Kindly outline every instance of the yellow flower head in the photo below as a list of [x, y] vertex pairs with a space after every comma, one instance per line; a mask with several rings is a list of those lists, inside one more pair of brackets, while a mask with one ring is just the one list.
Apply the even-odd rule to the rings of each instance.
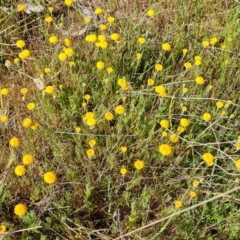
[[87, 42], [96, 42], [97, 40], [97, 35], [93, 34], [89, 34], [91, 35], [87, 35], [85, 39]]
[[198, 187], [199, 185], [199, 181], [198, 180], [194, 180], [193, 183], [193, 187]]
[[19, 138], [15, 137], [11, 138], [9, 142], [10, 146], [14, 147], [18, 147], [20, 144], [21, 143]]
[[95, 155], [95, 151], [91, 148], [92, 149], [88, 149], [86, 152], [88, 157], [93, 157]]
[[114, 115], [110, 112], [106, 112], [104, 116], [106, 120], [111, 121], [114, 119]]
[[162, 97], [166, 97], [167, 95], [165, 87], [163, 85], [159, 85], [155, 87], [155, 92], [156, 92]]
[[96, 8], [94, 12], [96, 15], [99, 15], [103, 13], [103, 9], [101, 8]]
[[220, 101], [217, 101], [216, 104], [217, 108], [222, 108], [224, 105], [224, 103]]
[[65, 5], [67, 6], [71, 6], [73, 4], [73, 0], [64, 0]]
[[204, 153], [202, 156], [202, 159], [205, 161], [208, 166], [212, 166], [214, 162], [214, 157], [211, 153], [207, 152], [208, 153]]
[[172, 143], [176, 143], [180, 140], [179, 139], [178, 135], [175, 134], [171, 134], [170, 136], [170, 140]]
[[182, 51], [184, 55], [188, 52], [188, 49], [186, 48], [185, 47]]
[[184, 127], [188, 127], [190, 123], [188, 119], [186, 118], [181, 118], [180, 121], [180, 126]]
[[25, 128], [30, 128], [33, 122], [32, 119], [28, 118], [24, 118], [22, 122], [22, 126]]
[[120, 149], [121, 152], [123, 153], [127, 152], [127, 147], [126, 146], [122, 146]]
[[155, 64], [155, 70], [159, 72], [161, 72], [163, 69], [163, 65], [161, 64]]
[[120, 35], [117, 33], [112, 33], [110, 37], [112, 40], [116, 41], [120, 41]]
[[26, 44], [24, 40], [19, 40], [16, 42], [16, 46], [19, 48], [21, 48], [25, 47]]
[[212, 39], [211, 37], [210, 43], [211, 45], [215, 45], [218, 41], [219, 40], [215, 37], [213, 37]]
[[20, 203], [16, 205], [15, 205], [14, 209], [14, 213], [18, 216], [21, 217], [25, 215], [27, 211], [27, 206], [25, 204], [21, 203]]
[[25, 94], [29, 91], [28, 90], [27, 88], [21, 88], [20, 91], [20, 93]]
[[171, 45], [168, 43], [163, 43], [162, 45], [162, 49], [165, 51], [170, 51], [171, 49]]
[[125, 112], [125, 109], [123, 105], [119, 105], [115, 107], [115, 113], [121, 115]]
[[212, 117], [211, 114], [206, 112], [207, 113], [204, 113], [202, 117], [203, 119], [204, 120], [208, 122], [210, 121]]
[[103, 24], [100, 24], [99, 27], [101, 30], [106, 30], [107, 29], [107, 25]]
[[28, 58], [29, 56], [30, 58], [30, 54], [31, 54], [29, 50], [27, 49], [23, 50], [22, 52], [20, 52], [18, 56], [19, 56], [19, 58], [23, 59], [23, 60]]
[[143, 161], [141, 160], [137, 160], [134, 162], [134, 166], [137, 170], [141, 170], [144, 166], [145, 165]]
[[94, 147], [96, 144], [96, 140], [92, 139], [88, 142], [90, 146], [90, 147]]
[[162, 128], [168, 129], [170, 124], [168, 120], [164, 119], [160, 121], [160, 124]]
[[67, 58], [67, 54], [65, 52], [61, 52], [58, 56], [59, 60], [63, 62], [64, 60], [65, 62]]
[[50, 23], [54, 20], [53, 19], [51, 16], [47, 16], [46, 18], [45, 16], [45, 22]]
[[236, 159], [235, 165], [237, 169], [240, 169], [240, 159], [238, 159], [237, 161]]
[[52, 184], [56, 182], [57, 178], [56, 174], [54, 172], [50, 171], [46, 173], [45, 172], [43, 179], [44, 177], [44, 181], [49, 184]]
[[97, 122], [95, 118], [89, 118], [86, 120], [86, 124], [91, 127], [95, 126]]
[[23, 163], [26, 165], [33, 163], [34, 159], [32, 155], [30, 154], [26, 154], [28, 155], [24, 155], [22, 159]]
[[50, 38], [48, 39], [50, 43], [54, 43], [53, 44], [57, 42], [58, 40], [57, 36], [50, 36], [52, 37], [48, 37]]
[[19, 166], [16, 166], [14, 171], [17, 176], [21, 176], [25, 175], [26, 171], [26, 170], [25, 166], [21, 165], [17, 165]]
[[91, 18], [89, 17], [85, 17], [84, 20], [85, 23], [87, 24], [91, 22]]
[[153, 86], [155, 82], [154, 81], [154, 80], [150, 78], [147, 80], [148, 86]]
[[2, 88], [1, 91], [1, 95], [4, 95], [5, 96], [9, 94], [10, 92], [8, 88]]
[[168, 144], [163, 144], [159, 146], [159, 151], [163, 156], [167, 156], [171, 154], [172, 153], [172, 149], [170, 145]]
[[46, 85], [45, 91], [47, 94], [51, 94], [55, 91], [55, 87], [51, 85], [47, 86]]
[[23, 4], [19, 4], [17, 7], [17, 11], [19, 12], [24, 11], [26, 11], [26, 6]]
[[0, 225], [0, 234], [6, 232], [6, 226], [4, 225]]
[[175, 203], [175, 207], [178, 208], [182, 207], [182, 201], [178, 200], [176, 200]]
[[113, 23], [115, 20], [115, 18], [111, 16], [110, 15], [107, 19], [107, 20], [109, 23]]
[[184, 66], [187, 70], [188, 69], [192, 68], [192, 64], [190, 62], [186, 62], [185, 64], [184, 62]]
[[104, 69], [105, 65], [104, 62], [100, 61], [98, 61], [96, 65], [99, 70], [100, 70]]
[[72, 48], [68, 47], [64, 49], [64, 53], [69, 57], [70, 57], [74, 54], [74, 50]]
[[123, 168], [120, 169], [120, 173], [123, 175], [126, 175], [127, 173], [127, 169], [123, 167]]
[[196, 76], [195, 82], [200, 85], [203, 85], [205, 82], [204, 78], [200, 76], [198, 76], [197, 78]]
[[209, 41], [206, 41], [206, 40], [202, 42], [202, 44], [204, 47], [208, 47], [209, 45]]
[[34, 110], [36, 106], [35, 103], [28, 103], [27, 108], [27, 109], [31, 111], [32, 110]]
[[195, 198], [197, 195], [195, 191], [191, 191], [189, 194], [189, 195], [191, 198]]
[[81, 128], [80, 127], [76, 127], [75, 130], [78, 134], [81, 130]]
[[8, 118], [6, 115], [1, 115], [0, 117], [0, 121], [4, 123], [5, 122], [7, 122]]
[[147, 15], [150, 17], [154, 17], [155, 13], [154, 10], [151, 9], [147, 11]]
[[145, 44], [146, 43], [146, 39], [142, 37], [140, 37], [139, 39], [138, 37], [138, 42], [141, 44]]

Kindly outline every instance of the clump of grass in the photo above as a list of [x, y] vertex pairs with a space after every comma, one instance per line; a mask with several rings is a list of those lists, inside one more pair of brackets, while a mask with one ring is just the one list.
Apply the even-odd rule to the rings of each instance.
[[[163, 4], [151, 0], [147, 5], [138, 1], [121, 2], [112, 0], [106, 6], [100, 2], [88, 8], [82, 3], [70, 1], [61, 1], [55, 6], [44, 4], [41, 12], [26, 13], [28, 5], [14, 3], [10, 13], [0, 12], [1, 51], [0, 114], [1, 147], [0, 210], [0, 236], [10, 240], [21, 234], [22, 239], [38, 238], [71, 239], [120, 239], [130, 235], [134, 239], [217, 238], [234, 239], [238, 234], [238, 200], [240, 135], [238, 131], [239, 101], [237, 89], [239, 85], [238, 52], [239, 48], [239, 16], [237, 12], [237, 3], [216, 2], [209, 6], [207, 2], [186, 1], [182, 4], [174, 1], [167, 1]], [[159, 222], [164, 223], [159, 230]]]

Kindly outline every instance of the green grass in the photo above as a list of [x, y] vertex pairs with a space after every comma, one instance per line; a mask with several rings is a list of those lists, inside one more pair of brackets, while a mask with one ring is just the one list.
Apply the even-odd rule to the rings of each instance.
[[[161, 4], [157, 1], [111, 1], [107, 4], [100, 1], [98, 6], [92, 3], [93, 10], [98, 7], [104, 8], [104, 13], [99, 16], [92, 15], [92, 22], [86, 25], [83, 12], [76, 2], [69, 8], [64, 5], [64, 0], [57, 3], [52, 14], [48, 10], [49, 5], [43, 3], [44, 11], [36, 13], [17, 12], [17, 1], [13, 1], [14, 8], [9, 15], [0, 9], [0, 89], [7, 88], [11, 91], [6, 97], [3, 90], [0, 95], [0, 117], [7, 116], [7, 122], [0, 121], [0, 226], [6, 226], [6, 231], [0, 230], [0, 239], [140, 239], [152, 240], [165, 239], [238, 239], [239, 231], [239, 168], [240, 150], [239, 114], [240, 106], [238, 90], [240, 86], [239, 54], [240, 20], [238, 1], [196, 1], [165, 1]], [[105, 35], [109, 46], [104, 50], [85, 40], [88, 34]], [[34, 162], [26, 166], [26, 174], [20, 177], [14, 173], [15, 167], [22, 164], [22, 157], [27, 154], [34, 155]], [[64, 51], [63, 39], [71, 38], [74, 54], [65, 61], [59, 61], [59, 54]], [[24, 49], [30, 49], [31, 56], [14, 64], [21, 50], [15, 46], [20, 38], [26, 42]], [[14, 214], [14, 206], [22, 202], [29, 208], [22, 218]], [[52, 184], [44, 182], [44, 174], [53, 170], [58, 180]], [[164, 156], [158, 151], [161, 144], [169, 144], [173, 150], [170, 155]], [[22, 121], [27, 117], [38, 124], [36, 129], [22, 127]], [[96, 125], [90, 127], [85, 117], [88, 112], [94, 112]], [[209, 151], [214, 157], [214, 161], [206, 164], [201, 156]], [[188, 119], [190, 124], [179, 134], [180, 122], [182, 118]], [[13, 147], [8, 143], [12, 137], [18, 137], [22, 143], [17, 147]], [[165, 98], [155, 91], [155, 86], [163, 85], [166, 91]], [[125, 113], [120, 115], [114, 111], [117, 105], [124, 105]], [[135, 160], [142, 160], [145, 166], [139, 170], [134, 167]], [[159, 122], [164, 119], [169, 120], [169, 129], [163, 129]], [[111, 38], [111, 33], [119, 33], [121, 41], [116, 43]], [[202, 41], [211, 41], [216, 36], [217, 42], [204, 48]], [[204, 77], [204, 84], [199, 86], [194, 79], [199, 76]], [[58, 43], [52, 44], [47, 40], [54, 35], [58, 37]], [[171, 51], [163, 51], [162, 43], [171, 44]], [[100, 70], [95, 66], [99, 60], [105, 63], [104, 69]], [[26, 105], [32, 101], [37, 107], [30, 112]], [[127, 82], [126, 88], [119, 86], [120, 78], [125, 78]], [[205, 121], [202, 117], [204, 113], [211, 113], [211, 121]], [[173, 133], [180, 138], [175, 144], [169, 139]], [[107, 111], [114, 115], [112, 122], [105, 119]], [[163, 65], [163, 71], [157, 72], [154, 66], [158, 63]], [[45, 23], [45, 16], [53, 16], [53, 23]], [[90, 158], [85, 151], [92, 148], [96, 152]], [[77, 36], [74, 34], [88, 25], [86, 32]], [[201, 64], [196, 66], [194, 56], [201, 56]], [[100, 22], [106, 24], [108, 29], [104, 31], [99, 29]], [[54, 91], [50, 94], [45, 91], [47, 86], [54, 86]], [[156, 12], [153, 18], [147, 16], [149, 8]], [[106, 19], [110, 15], [115, 17], [115, 22], [110, 24]], [[146, 43], [141, 45], [138, 41], [138, 37], [145, 37]], [[29, 92], [24, 95], [19, 90], [25, 86]], [[148, 85], [148, 78], [154, 79], [154, 86]], [[221, 109], [215, 105], [219, 100], [224, 104]], [[88, 144], [93, 138], [97, 144], [92, 147]], [[177, 200], [183, 204], [180, 208], [174, 207]], [[187, 69], [183, 66], [187, 61], [193, 66]], [[121, 174], [122, 167], [127, 170], [126, 176]], [[200, 183], [197, 187], [192, 186], [195, 179]], [[142, 53], [142, 58], [137, 60], [136, 53]], [[189, 195], [192, 191], [197, 194], [193, 199]], [[120, 152], [123, 146], [127, 147], [127, 152]], [[50, 73], [43, 72], [46, 67], [51, 69]], [[107, 72], [108, 67], [114, 68], [112, 73]], [[90, 100], [85, 99], [86, 94], [90, 94]], [[187, 53], [183, 53], [184, 48], [188, 49]], [[187, 88], [187, 92], [183, 93], [183, 88]], [[76, 127], [82, 128], [78, 133]], [[69, 31], [66, 36], [63, 30]]]

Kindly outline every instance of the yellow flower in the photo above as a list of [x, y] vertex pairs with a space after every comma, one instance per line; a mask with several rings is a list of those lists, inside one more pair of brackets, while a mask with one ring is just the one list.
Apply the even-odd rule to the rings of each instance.
[[84, 97], [84, 99], [88, 101], [91, 97], [89, 94], [85, 94]]
[[51, 94], [55, 91], [55, 87], [50, 85], [48, 86], [46, 86], [45, 91], [47, 94]]
[[147, 15], [150, 17], [154, 17], [155, 13], [154, 10], [151, 9], [147, 11]]
[[210, 43], [211, 45], [215, 45], [218, 41], [219, 40], [215, 37], [213, 37], [212, 39], [211, 37]]
[[113, 72], [113, 68], [112, 67], [108, 67], [107, 70], [107, 71], [109, 74]]
[[51, 23], [53, 20], [53, 18], [51, 16], [47, 16], [46, 18], [45, 16], [45, 20], [47, 23]]
[[179, 137], [175, 134], [171, 134], [170, 137], [170, 141], [173, 143], [177, 143], [179, 141]]
[[14, 171], [17, 176], [21, 176], [25, 175], [26, 171], [26, 170], [25, 166], [21, 165], [17, 165], [19, 166], [16, 166]]
[[120, 149], [121, 152], [123, 153], [127, 152], [127, 147], [126, 146], [122, 146]]
[[205, 121], [209, 122], [210, 121], [212, 117], [211, 114], [206, 112], [207, 113], [204, 113], [202, 117]]
[[155, 64], [155, 70], [159, 72], [161, 72], [163, 70], [163, 66], [160, 64]]
[[48, 6], [48, 11], [51, 12], [53, 12], [54, 8], [50, 6], [49, 8]]
[[16, 205], [15, 205], [14, 209], [14, 213], [18, 216], [21, 217], [25, 215], [27, 211], [27, 206], [25, 204], [21, 203], [20, 203]]
[[111, 16], [110, 15], [107, 19], [107, 20], [109, 23], [113, 23], [115, 20], [115, 18]]
[[188, 88], [184, 87], [182, 90], [184, 95], [187, 91], [188, 93]]
[[107, 40], [106, 36], [102, 34], [100, 35], [98, 35], [98, 40], [101, 42], [106, 42]]
[[27, 108], [29, 110], [34, 110], [36, 106], [35, 103], [28, 103]]
[[127, 173], [127, 169], [123, 167], [123, 168], [120, 169], [120, 173], [123, 175], [126, 175]]
[[186, 112], [187, 111], [187, 107], [186, 106], [182, 106], [182, 112]]
[[123, 89], [128, 90], [129, 89], [129, 85], [127, 81], [123, 78], [124, 79], [118, 79], [118, 82], [117, 82], [119, 86], [121, 86]]
[[197, 66], [201, 65], [201, 61], [200, 60], [196, 60], [195, 63], [196, 67]]
[[106, 49], [108, 46], [108, 42], [104, 41], [105, 42], [99, 42], [98, 45], [99, 43], [99, 47], [103, 48], [101, 49]]
[[197, 78], [196, 76], [195, 82], [200, 85], [203, 85], [205, 81], [203, 77], [199, 76]]
[[185, 64], [184, 62], [184, 66], [186, 69], [190, 69], [192, 66], [192, 64], [190, 62], [186, 62]]
[[117, 33], [112, 33], [110, 37], [112, 40], [116, 41], [120, 41], [120, 35]]
[[106, 120], [111, 121], [114, 119], [114, 115], [110, 112], [106, 112], [104, 116]]
[[185, 128], [181, 126], [180, 125], [177, 129], [177, 132], [181, 134], [181, 133], [185, 131]]
[[65, 5], [70, 6], [73, 4], [73, 0], [64, 0]]
[[125, 112], [125, 109], [123, 105], [119, 105], [115, 107], [115, 113], [121, 115]]
[[171, 45], [169, 43], [166, 43], [162, 44], [162, 49], [165, 51], [170, 51], [171, 49]]
[[5, 122], [7, 122], [8, 118], [6, 115], [1, 115], [0, 117], [0, 121], [4, 123]]
[[61, 52], [58, 56], [59, 60], [62, 61], [66, 61], [67, 57], [67, 54], [65, 52]]
[[142, 54], [141, 53], [137, 53], [136, 56], [137, 59], [141, 59], [142, 58]]
[[186, 118], [181, 118], [180, 121], [180, 125], [183, 127], [188, 127], [190, 123], [188, 119]]
[[9, 94], [10, 92], [8, 88], [2, 88], [1, 90], [1, 94], [5, 96]]
[[186, 54], [188, 51], [189, 50], [185, 48], [183, 49], [182, 50], [183, 54]]
[[163, 85], [159, 85], [155, 87], [155, 92], [156, 92], [162, 97], [166, 97], [167, 95], [165, 87]]
[[141, 160], [137, 160], [134, 162], [134, 166], [137, 170], [141, 170], [144, 166], [145, 165], [143, 161]]
[[21, 88], [20, 91], [20, 93], [25, 94], [29, 91], [28, 90], [27, 88]]
[[85, 23], [87, 24], [91, 22], [91, 18], [89, 17], [85, 17], [84, 20]]
[[19, 4], [17, 7], [17, 11], [20, 12], [21, 11], [25, 11], [26, 10], [26, 6], [23, 4]]
[[46, 173], [45, 172], [43, 179], [44, 177], [44, 181], [49, 184], [52, 184], [56, 182], [57, 178], [56, 174], [55, 173], [55, 172], [50, 171]]
[[220, 44], [220, 46], [223, 50], [224, 49], [226, 48], [226, 44]]
[[74, 50], [72, 48], [68, 47], [64, 49], [64, 53], [69, 57], [70, 57], [74, 54]]
[[217, 101], [216, 104], [217, 108], [222, 108], [224, 106], [223, 102], [219, 101]]
[[172, 149], [170, 145], [168, 144], [163, 144], [159, 146], [159, 151], [163, 156], [167, 156], [171, 154], [172, 153]]
[[15, 59], [14, 57], [14, 63], [17, 64], [18, 64], [20, 60], [17, 56]]
[[81, 128], [80, 127], [76, 127], [75, 130], [78, 134], [81, 130]]
[[178, 200], [176, 200], [175, 203], [175, 207], [178, 208], [182, 207], [182, 201]]
[[203, 59], [201, 57], [197, 55], [197, 56], [194, 57], [194, 60], [197, 61], [201, 61]]
[[236, 159], [235, 165], [237, 169], [240, 169], [240, 159], [238, 159], [237, 161]]
[[100, 61], [98, 61], [96, 65], [99, 70], [100, 70], [104, 69], [105, 65], [104, 62]]
[[96, 15], [99, 15], [103, 13], [103, 9], [101, 8], [96, 8], [94, 12]]
[[96, 42], [97, 40], [97, 36], [94, 34], [89, 34], [91, 35], [87, 35], [85, 39], [87, 42]]
[[92, 139], [88, 142], [90, 146], [90, 147], [94, 147], [96, 144], [96, 140]]
[[202, 44], [204, 47], [208, 47], [209, 45], [209, 41], [206, 41], [206, 40], [202, 42]]
[[169, 121], [165, 119], [164, 119], [160, 121], [160, 124], [162, 128], [168, 129], [170, 124], [169, 125]]
[[148, 84], [148, 86], [153, 86], [155, 82], [154, 81], [154, 80], [150, 78], [150, 79], [147, 80]]
[[22, 126], [26, 128], [30, 128], [33, 122], [30, 118], [25, 118], [24, 120], [23, 118]]
[[86, 122], [87, 125], [91, 127], [96, 125], [96, 119], [94, 118], [88, 118]]
[[107, 29], [107, 25], [103, 24], [100, 24], [99, 27], [101, 30], [106, 30]]
[[95, 155], [95, 151], [92, 149], [88, 149], [86, 152], [89, 158], [90, 157], [91, 157]]
[[12, 137], [14, 138], [11, 138], [9, 142], [10, 146], [14, 147], [18, 147], [20, 144], [20, 139], [16, 137]]
[[189, 194], [191, 198], [195, 198], [197, 196], [196, 192], [192, 191], [189, 193]]
[[165, 131], [163, 131], [161, 135], [163, 136], [161, 137], [165, 137], [169, 134]]
[[47, 67], [47, 68], [44, 69], [45, 74], [46, 73], [50, 73], [51, 71], [51, 69]]
[[24, 40], [19, 40], [16, 42], [16, 46], [19, 48], [21, 48], [25, 47], [26, 44]]
[[4, 225], [0, 225], [0, 234], [6, 232], [6, 226]]
[[199, 181], [198, 180], [194, 180], [193, 183], [193, 187], [198, 187], [199, 185]]
[[55, 44], [58, 40], [57, 36], [52, 36], [48, 39], [49, 41], [49, 42], [54, 44], [54, 42]]
[[22, 159], [23, 163], [26, 165], [31, 164], [34, 160], [33, 156], [30, 154], [26, 154], [28, 155], [24, 155]]
[[27, 49], [23, 50], [22, 52], [20, 52], [18, 56], [19, 56], [19, 58], [23, 59], [23, 60], [28, 58], [30, 55], [31, 54], [29, 50]]
[[214, 157], [211, 153], [207, 152], [208, 153], [204, 153], [202, 156], [202, 159], [205, 161], [208, 166], [212, 166], [214, 162]]
[[138, 37], [138, 42], [141, 44], [145, 44], [146, 43], [146, 39], [142, 37], [140, 37], [139, 39]]

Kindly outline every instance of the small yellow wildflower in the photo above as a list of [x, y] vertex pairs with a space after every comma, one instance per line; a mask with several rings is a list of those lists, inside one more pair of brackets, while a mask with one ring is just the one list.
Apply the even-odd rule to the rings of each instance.
[[86, 121], [86, 124], [91, 127], [95, 126], [97, 122], [95, 118], [90, 117], [90, 119], [89, 117]]
[[203, 85], [205, 82], [204, 78], [200, 76], [199, 76], [195, 78], [195, 82], [200, 85]]
[[51, 16], [47, 16], [46, 18], [45, 16], [45, 22], [50, 23], [54, 20], [53, 19]]
[[30, 55], [31, 54], [29, 50], [27, 49], [23, 50], [23, 51], [18, 54], [20, 55], [18, 55], [20, 59], [24, 59], [23, 60], [28, 58]]
[[99, 27], [101, 30], [107, 30], [108, 26], [107, 28], [107, 25], [103, 24], [100, 24]]
[[8, 118], [6, 115], [1, 115], [0, 117], [0, 121], [4, 123], [7, 122]]
[[155, 13], [154, 10], [151, 9], [147, 11], [147, 15], [150, 17], [154, 17]]
[[81, 128], [80, 127], [76, 127], [75, 130], [78, 134], [81, 130]]
[[208, 122], [210, 121], [212, 117], [211, 114], [206, 112], [207, 113], [204, 113], [202, 117], [203, 119], [204, 120]]
[[168, 43], [163, 43], [162, 45], [162, 49], [165, 51], [170, 51], [171, 49], [171, 45]]
[[175, 134], [171, 134], [170, 136], [170, 140], [172, 143], [176, 143], [180, 140], [179, 139], [178, 135]]
[[120, 35], [117, 33], [112, 33], [110, 37], [112, 40], [116, 41], [120, 41]]
[[25, 166], [21, 165], [17, 165], [19, 166], [16, 166], [14, 171], [15, 175], [20, 176], [21, 176], [25, 175], [26, 171], [26, 170]]
[[88, 149], [86, 152], [88, 157], [93, 157], [95, 155], [95, 151], [92, 149]]
[[163, 85], [159, 85], [155, 87], [155, 92], [156, 92], [162, 97], [166, 97], [167, 95], [165, 87]]
[[222, 43], [221, 45], [220, 43], [220, 47], [223, 49], [226, 49], [226, 44]]
[[126, 146], [122, 146], [120, 149], [121, 152], [123, 153], [127, 152], [127, 147]]
[[50, 38], [48, 39], [50, 43], [51, 43], [55, 44], [58, 40], [57, 36], [50, 36], [52, 37], [48, 37]]
[[103, 13], [103, 9], [101, 8], [96, 8], [94, 12], [96, 15], [99, 15]]
[[146, 39], [142, 37], [140, 37], [139, 39], [138, 37], [138, 42], [141, 44], [145, 44], [146, 43]]
[[112, 67], [108, 67], [107, 70], [107, 71], [109, 74], [113, 72], [113, 68]]
[[61, 52], [58, 56], [59, 60], [63, 62], [64, 60], [65, 62], [67, 58], [67, 54], [65, 52]]
[[33, 163], [34, 159], [32, 155], [30, 154], [26, 154], [28, 155], [24, 155], [22, 159], [23, 163], [26, 165]]
[[163, 136], [161, 137], [167, 137], [168, 133], [165, 131], [163, 131], [161, 135]]
[[55, 87], [51, 85], [47, 86], [46, 85], [45, 91], [47, 94], [51, 94], [55, 91]]
[[85, 39], [87, 42], [96, 42], [97, 40], [97, 36], [94, 34], [89, 34], [91, 35], [87, 35]]
[[146, 81], [148, 82], [148, 86], [153, 86], [155, 82], [154, 81], [154, 80], [150, 78]]
[[6, 226], [4, 225], [0, 225], [0, 234], [1, 234], [5, 232], [6, 232]]
[[27, 88], [21, 88], [20, 91], [20, 93], [25, 94], [29, 91], [28, 90]]
[[198, 187], [199, 185], [199, 181], [198, 180], [194, 180], [192, 184], [193, 184], [193, 187]]
[[184, 128], [188, 127], [190, 123], [188, 119], [186, 118], [181, 118], [180, 121], [180, 126], [184, 127]]
[[182, 106], [182, 112], [186, 112], [187, 111], [187, 107], [186, 106]]
[[25, 47], [26, 44], [24, 40], [19, 40], [16, 42], [16, 46], [21, 49], [21, 48]]
[[69, 7], [70, 6], [73, 4], [73, 0], [64, 0], [65, 5]]
[[27, 206], [25, 204], [21, 203], [20, 203], [16, 205], [15, 205], [14, 209], [14, 213], [18, 216], [20, 217], [24, 216], [27, 212]]
[[91, 148], [95, 146], [96, 144], [96, 140], [92, 139], [87, 143], [89, 144]]
[[115, 113], [120, 115], [124, 114], [125, 110], [124, 106], [123, 105], [119, 105], [115, 107]]
[[89, 94], [85, 94], [84, 97], [84, 99], [88, 101], [91, 97]]
[[187, 91], [188, 93], [188, 88], [184, 87], [183, 88], [182, 90], [183, 92], [184, 95]]
[[114, 119], [114, 115], [110, 112], [106, 112], [104, 116], [106, 120], [111, 121]]
[[163, 156], [167, 156], [171, 154], [172, 153], [172, 149], [170, 145], [168, 144], [163, 144], [159, 146], [159, 151]]
[[30, 128], [33, 122], [30, 118], [24, 118], [22, 122], [22, 126], [25, 128]]
[[24, 11], [26, 11], [26, 5], [22, 4], [19, 4], [17, 7], [17, 11], [19, 12]]
[[143, 161], [141, 160], [137, 160], [134, 162], [134, 166], [137, 170], [141, 170], [144, 166], [145, 165]]
[[34, 110], [36, 106], [35, 103], [31, 103], [33, 102], [29, 103], [28, 102], [27, 109], [31, 111], [32, 110]]
[[218, 41], [219, 40], [215, 37], [213, 37], [212, 39], [211, 37], [210, 43], [211, 45], [215, 45]]
[[224, 103], [220, 101], [217, 101], [216, 104], [217, 108], [222, 108], [224, 105]]
[[56, 182], [57, 178], [56, 174], [55, 173], [55, 172], [50, 171], [46, 173], [45, 173], [43, 178], [46, 183], [48, 184], [52, 184]]
[[235, 165], [237, 169], [240, 169], [240, 159], [238, 159], [237, 161], [236, 159]]
[[51, 71], [51, 69], [47, 67], [47, 68], [44, 69], [45, 74], [46, 73], [50, 73]]
[[98, 35], [98, 40], [101, 42], [106, 42], [107, 40], [106, 36], [102, 34], [100, 35]]
[[206, 41], [206, 40], [202, 42], [202, 44], [204, 47], [208, 47], [209, 45], [209, 41]]
[[214, 162], [214, 157], [211, 153], [207, 152], [208, 153], [204, 153], [202, 156], [202, 159], [205, 161], [208, 166], [212, 166]]
[[185, 64], [184, 62], [184, 66], [187, 70], [188, 69], [192, 68], [192, 64], [190, 62], [186, 62]]
[[91, 18], [89, 17], [84, 17], [84, 22], [87, 24], [91, 22]]
[[20, 144], [21, 143], [19, 138], [15, 137], [11, 138], [9, 142], [10, 146], [14, 147], [18, 147]]
[[182, 206], [182, 201], [178, 200], [176, 200], [175, 203], [175, 207], [177, 208], [181, 208]]
[[127, 173], [127, 169], [124, 167], [123, 166], [120, 170], [120, 172], [122, 175], [126, 175]]
[[137, 59], [141, 59], [142, 58], [142, 54], [141, 53], [137, 53], [136, 56]]
[[184, 55], [188, 52], [188, 49], [186, 48], [185, 47], [182, 51]]
[[168, 120], [164, 119], [160, 121], [160, 124], [162, 128], [168, 129], [170, 124]]
[[155, 70], [159, 72], [161, 72], [163, 69], [163, 65], [161, 64], [155, 64]]
[[195, 198], [197, 195], [195, 191], [191, 191], [189, 194], [189, 195], [191, 198]]
[[64, 49], [64, 53], [69, 57], [73, 56], [74, 52], [74, 50], [72, 48], [68, 47]]
[[180, 125], [177, 129], [177, 132], [180, 134], [184, 132], [185, 130], [185, 128], [181, 126]]
[[17, 56], [15, 59], [14, 57], [14, 63], [17, 64], [18, 64], [20, 60]]
[[105, 65], [104, 62], [100, 61], [98, 61], [96, 65], [99, 70], [100, 70], [104, 69]]
[[53, 12], [54, 9], [51, 5], [49, 8], [48, 6], [48, 11], [51, 12]]

